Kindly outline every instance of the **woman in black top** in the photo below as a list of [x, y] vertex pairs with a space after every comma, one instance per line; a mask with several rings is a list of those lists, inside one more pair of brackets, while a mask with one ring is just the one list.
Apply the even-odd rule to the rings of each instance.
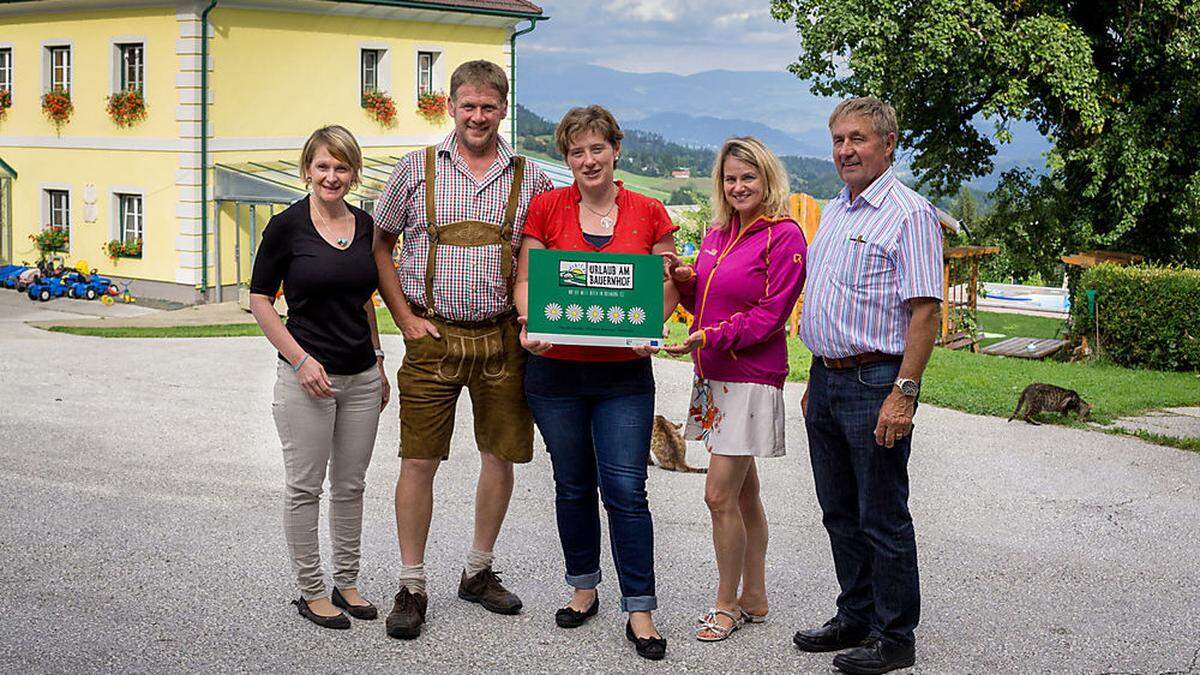
[[[371, 298], [377, 286], [377, 272], [371, 252], [373, 228], [372, 216], [345, 203], [344, 197], [358, 181], [363, 163], [360, 148], [350, 132], [337, 125], [316, 130], [302, 151], [301, 172], [312, 193], [270, 219], [254, 262], [249, 305], [259, 325], [280, 356], [272, 410], [282, 445], [286, 477], [285, 532], [301, 597], [295, 603], [301, 615], [326, 628], [349, 628], [350, 620], [337, 607], [360, 619], [376, 619], [377, 611], [357, 590], [365, 473], [372, 454], [380, 412], [390, 396]], [[330, 483], [329, 527], [333, 549], [333, 595], [327, 595], [321, 564], [317, 532], [320, 496], [327, 472]], [[288, 322], [283, 324], [273, 305], [281, 283], [288, 307]]]

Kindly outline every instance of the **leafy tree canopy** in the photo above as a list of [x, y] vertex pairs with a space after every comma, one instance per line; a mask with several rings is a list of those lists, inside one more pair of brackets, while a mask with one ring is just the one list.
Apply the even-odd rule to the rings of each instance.
[[1177, 0], [771, 0], [773, 17], [794, 24], [802, 42], [799, 57], [789, 68], [797, 77], [812, 80], [814, 92], [829, 95], [875, 95], [895, 105], [901, 124], [901, 145], [912, 152], [912, 167], [921, 180], [940, 194], [953, 194], [964, 179], [990, 173], [996, 145], [972, 124], [981, 118], [992, 122], [1002, 142], [1013, 120], [1031, 120], [1054, 144], [1046, 178], [1011, 174], [995, 195], [998, 211], [1026, 208], [1036, 198], [1037, 217], [1022, 217], [1032, 228], [1024, 238], [1054, 240], [1056, 251], [1039, 253], [1044, 258], [1072, 248], [1101, 247], [1143, 252], [1157, 259], [1200, 263], [1200, 1]]

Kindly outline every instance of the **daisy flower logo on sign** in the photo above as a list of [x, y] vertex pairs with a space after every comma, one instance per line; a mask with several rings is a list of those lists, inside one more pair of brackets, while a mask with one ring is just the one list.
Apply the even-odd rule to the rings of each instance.
[[530, 251], [528, 329], [530, 338], [560, 344], [607, 346], [662, 346], [661, 318], [663, 279], [662, 257], [652, 255], [634, 255], [536, 249]]

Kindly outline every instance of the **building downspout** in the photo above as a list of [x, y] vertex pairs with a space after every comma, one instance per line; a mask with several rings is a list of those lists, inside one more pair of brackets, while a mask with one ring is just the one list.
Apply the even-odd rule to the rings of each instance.
[[520, 36], [532, 32], [536, 27], [538, 21], [548, 20], [550, 17], [529, 17], [529, 27], [518, 31], [514, 31], [510, 38], [510, 92], [511, 100], [510, 113], [512, 117], [510, 142], [515, 152], [517, 141], [516, 105], [517, 101], [516, 94], [517, 79], [516, 74], [516, 39]]
[[[202, 28], [201, 37], [201, 85], [200, 89], [201, 133], [200, 163], [201, 177], [201, 205], [202, 269], [201, 294], [202, 299], [206, 299], [208, 287], [208, 215], [207, 203], [208, 175], [207, 169], [208, 159], [208, 59], [208, 18], [210, 13], [216, 6], [219, 0], [211, 0], [210, 4], [203, 11], [201, 15]], [[222, 280], [218, 278], [215, 282], [219, 285]], [[215, 255], [221, 255], [219, 249]]]

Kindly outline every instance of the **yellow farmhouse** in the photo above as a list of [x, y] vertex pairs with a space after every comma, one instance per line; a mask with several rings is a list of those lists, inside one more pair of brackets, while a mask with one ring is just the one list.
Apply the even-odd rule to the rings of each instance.
[[462, 62], [482, 58], [504, 65], [512, 79], [516, 39], [546, 18], [539, 7], [524, 0], [211, 0], [202, 1], [0, 0], [0, 262], [35, 261], [39, 256], [31, 237], [49, 226], [63, 227], [69, 238], [61, 254], [72, 265], [83, 259], [104, 274], [133, 281], [134, 294], [189, 303], [233, 298], [237, 284], [247, 282], [255, 247], [271, 214], [304, 194], [296, 167], [300, 147], [314, 128], [333, 123], [345, 125], [357, 136], [368, 158], [364, 184], [350, 197], [369, 210], [398, 155], [441, 139], [453, 125], [438, 109], [438, 94], [448, 92], [450, 72]]

